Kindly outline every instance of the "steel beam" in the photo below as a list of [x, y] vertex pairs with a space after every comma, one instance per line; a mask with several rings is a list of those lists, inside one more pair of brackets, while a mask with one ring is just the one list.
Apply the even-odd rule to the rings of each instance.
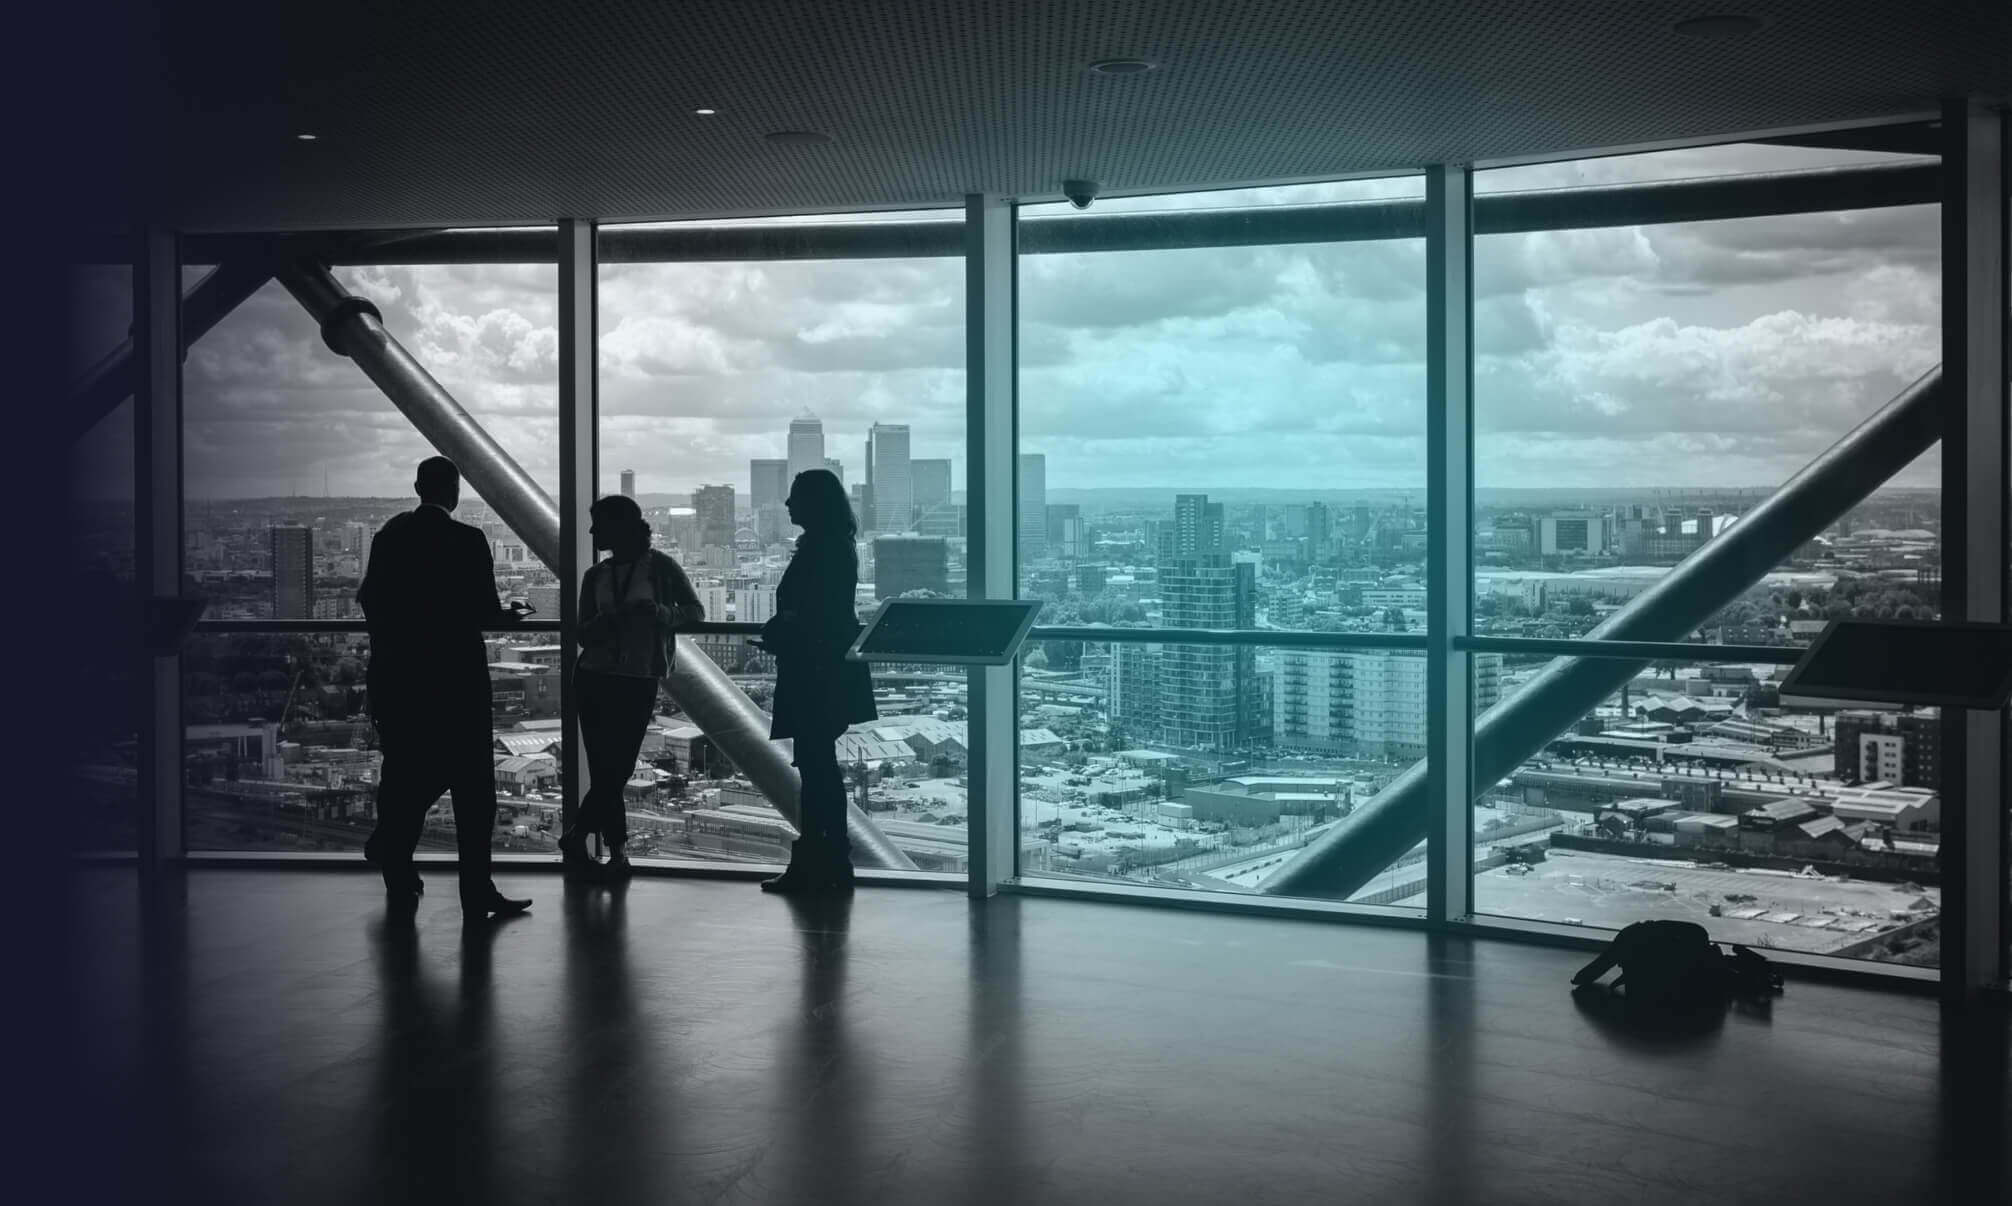
[[[1943, 431], [1944, 392], [1939, 368], [1928, 373], [1824, 452], [1761, 504], [1587, 634], [1587, 640], [1679, 641], [1934, 444]], [[1427, 766], [1422, 760], [1407, 770], [1345, 822], [1309, 846], [1261, 886], [1264, 894], [1346, 898], [1426, 837], [1429, 808]], [[1474, 726], [1472, 783], [1492, 784], [1636, 675], [1648, 661], [1589, 657], [1561, 657], [1513, 695], [1482, 715]]]
[[[1008, 199], [976, 195], [967, 198], [965, 222], [959, 227], [966, 240], [967, 415], [966, 419], [968, 524], [967, 595], [973, 599], [1009, 600], [1016, 596], [1017, 534], [1017, 256], [1014, 248], [1016, 208]], [[974, 666], [968, 670], [968, 892], [975, 897], [989, 897], [1018, 872], [1017, 743], [1017, 666]]]
[[[2004, 623], [2007, 612], [2007, 507], [2012, 488], [2007, 469], [2008, 172], [2005, 113], [1987, 104], [1955, 99], [1944, 106], [1945, 198], [1942, 208], [1943, 285], [1942, 322], [1946, 429], [1951, 435], [1942, 445], [1942, 616], [1949, 621]], [[1944, 838], [1941, 962], [1946, 1000], [1963, 1003], [1984, 989], [2004, 987], [2007, 974], [2006, 759], [2005, 716], [1997, 711], [1945, 709], [1942, 715], [1941, 792]]]
[[[220, 263], [181, 295], [179, 359], [217, 323], [271, 279], [271, 271], [264, 261], [243, 260]], [[71, 441], [78, 440], [135, 391], [135, 340], [129, 337], [91, 368], [75, 383], [67, 421]]]
[[[562, 219], [559, 232], [558, 298], [560, 509], [560, 582], [561, 654], [563, 682], [574, 683], [580, 647], [569, 635], [578, 631], [578, 594], [570, 585], [582, 581], [595, 556], [589, 537], [590, 506], [598, 490], [598, 349], [596, 229], [591, 221]], [[591, 782], [579, 720], [577, 693], [566, 689], [561, 696], [561, 824], [570, 832]]]
[[[1899, 163], [1608, 186], [1478, 195], [1474, 207], [1474, 231], [1485, 234], [1712, 220], [1937, 203], [1941, 168], [1935, 163]], [[1427, 205], [1421, 199], [1136, 213], [1089, 213], [1023, 219], [1018, 225], [1021, 255], [1361, 241], [1424, 237]], [[964, 229], [954, 220], [710, 225], [691, 223], [604, 226], [600, 233], [599, 259], [604, 263], [702, 262], [943, 257], [964, 255]], [[338, 265], [414, 265], [557, 262], [558, 234], [551, 228], [487, 228], [368, 236], [345, 242], [327, 235], [297, 236], [290, 256], [286, 236], [193, 236], [187, 254], [199, 262], [245, 255], [307, 257]]]
[[[565, 576], [559, 509], [553, 500], [386, 330], [374, 306], [346, 291], [322, 264], [298, 261], [277, 271], [282, 284], [315, 318], [330, 349], [353, 360], [436, 450], [454, 460], [471, 487], [555, 574]], [[676, 664], [666, 684], [673, 698], [793, 826], [797, 823], [800, 776], [768, 734], [769, 719], [688, 636], [678, 636]], [[863, 866], [914, 870], [914, 864], [854, 805], [848, 805], [848, 831]]]
[[1436, 165], [1427, 169], [1427, 299], [1428, 595], [1426, 711], [1427, 729], [1427, 858], [1427, 914], [1433, 921], [1464, 921], [1471, 912], [1472, 819], [1471, 744], [1473, 711], [1472, 656], [1456, 643], [1470, 634], [1472, 609], [1471, 512], [1472, 477], [1473, 311], [1472, 264], [1473, 204], [1472, 173], [1465, 165]]

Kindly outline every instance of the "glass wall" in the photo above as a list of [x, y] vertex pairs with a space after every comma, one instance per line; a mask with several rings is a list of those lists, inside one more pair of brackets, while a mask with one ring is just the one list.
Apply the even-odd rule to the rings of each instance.
[[[1254, 631], [1251, 645], [1049, 642], [1031, 647], [1022, 662], [1020, 755], [1022, 871], [1245, 893], [1424, 750], [1421, 649], [1281, 649], [1260, 644], [1262, 631], [1420, 635], [1425, 617], [1424, 244], [1389, 216], [1424, 195], [1420, 179], [1408, 178], [1101, 201], [1089, 216], [1060, 203], [1021, 210], [1019, 435], [1016, 528], [1020, 595], [1045, 600], [1039, 624]], [[1243, 223], [1270, 223], [1280, 242], [1223, 233]], [[1377, 886], [1395, 900], [1403, 884]]]
[[[1779, 695], [1784, 665], [1641, 663], [1585, 659], [1619, 684], [1614, 691], [1531, 756], [1507, 769], [1476, 804], [1475, 906], [1477, 913], [1607, 929], [1654, 917], [1696, 921], [1721, 939], [1761, 947], [1933, 966], [1939, 958], [1941, 895], [1940, 729], [1936, 708], [1899, 711], [1802, 706]], [[1502, 675], [1507, 692], [1518, 690], [1553, 666], [1552, 660], [1511, 657]]]
[[[965, 477], [964, 286], [960, 210], [603, 228], [600, 286], [599, 492], [632, 494], [652, 524], [655, 543], [687, 569], [710, 622], [760, 624], [776, 613], [776, 590], [799, 533], [782, 505], [795, 473], [829, 468], [847, 489], [859, 528], [857, 613], [867, 621], [882, 600], [895, 597], [962, 597], [965, 589]], [[853, 726], [838, 750], [857, 803], [922, 870], [962, 871], [966, 865], [966, 675], [955, 667], [874, 664], [877, 721]], [[660, 699], [668, 742], [697, 751], [689, 791], [668, 810], [680, 828], [653, 853], [722, 861], [782, 862], [793, 833], [767, 800], [697, 732], [667, 689]], [[775, 664], [738, 633], [699, 634], [696, 643], [764, 711], [772, 705]], [[913, 256], [794, 259], [792, 228], [812, 223], [858, 234], [862, 248], [913, 238]], [[613, 263], [625, 241], [655, 233], [669, 242], [706, 241], [716, 259]]]
[[[1495, 636], [1585, 638], [1710, 542], [1738, 539], [1741, 517], [1938, 362], [1941, 352], [1939, 207], [1921, 206], [1484, 236], [1475, 240], [1475, 632]], [[1934, 708], [1892, 712], [1805, 707], [1779, 694], [1784, 659], [1753, 664], [1613, 661], [1563, 659], [1507, 656], [1501, 675], [1502, 709], [1545, 702], [1477, 721], [1476, 780], [1491, 784], [1475, 804], [1477, 913], [1609, 929], [1654, 916], [1697, 920], [1720, 938], [1763, 947], [1931, 966], [1939, 960], [1941, 731]], [[1680, 630], [1624, 632], [1635, 639], [1794, 647], [1808, 644], [1830, 619], [1936, 619], [1941, 599], [1939, 449], [1931, 448], [1840, 512], [1819, 516], [1807, 540], [1744, 569], [1739, 597]], [[1478, 173], [1478, 195], [1830, 167], [1932, 161], [1833, 149], [1732, 145]]]
[[[1019, 758], [1021, 870], [1026, 875], [1241, 893], [1260, 892], [1268, 878], [1426, 755], [1425, 660], [1423, 650], [1050, 641], [1031, 645], [1021, 664]], [[1421, 846], [1350, 897], [1355, 902], [1423, 907], [1425, 866]], [[1223, 724], [1247, 727], [1222, 749], [1163, 739], [1170, 726], [1193, 725], [1216, 688], [1223, 693]]]
[[[184, 658], [189, 847], [193, 849], [359, 849], [373, 814], [378, 755], [362, 689], [368, 653], [357, 595], [375, 535], [390, 517], [415, 506], [414, 467], [435, 450], [358, 366], [326, 348], [313, 317], [278, 283], [271, 281], [192, 345], [184, 368], [185, 565], [210, 621], [320, 622], [354, 626], [344, 632], [208, 633], [190, 645]], [[377, 305], [387, 330], [549, 494], [558, 494], [556, 267], [539, 264], [338, 268], [337, 282]], [[556, 808], [557, 758], [526, 747], [558, 729], [560, 679], [556, 630], [504, 633], [490, 643], [491, 680], [497, 701], [499, 784], [514, 780], [532, 802], [549, 787]], [[473, 483], [465, 483], [455, 517], [482, 530], [489, 540], [499, 598], [526, 600], [540, 621], [558, 620], [560, 582], [524, 540], [499, 520]], [[499, 850], [552, 849], [543, 808], [506, 804], [495, 842]], [[452, 843], [451, 816], [445, 802], [431, 816], [428, 844]]]
[[[93, 634], [66, 658], [80, 701], [89, 701], [72, 736], [73, 840], [81, 850], [134, 850], [136, 842], [138, 720], [134, 692], [139, 655], [135, 577], [135, 479], [133, 403], [129, 395], [70, 434], [65, 471], [69, 565], [70, 601], [87, 615], [74, 617], [79, 631]], [[133, 315], [131, 268], [121, 264], [79, 264], [68, 275], [71, 343], [65, 359], [71, 381], [81, 380], [117, 352], [126, 339]], [[73, 412], [81, 403], [65, 398]]]
[[[1940, 360], [1939, 206], [1923, 206], [1477, 236], [1475, 243], [1474, 559], [1476, 632], [1549, 638], [1582, 636], [1768, 497], [1777, 487]], [[1939, 614], [1939, 454], [1932, 449], [1798, 547], [1783, 551], [1740, 598], [1686, 630], [1652, 639], [1803, 645], [1828, 618], [1932, 618]], [[1478, 204], [1498, 194], [1907, 161], [1899, 155], [1755, 145], [1732, 145], [1477, 172]]]

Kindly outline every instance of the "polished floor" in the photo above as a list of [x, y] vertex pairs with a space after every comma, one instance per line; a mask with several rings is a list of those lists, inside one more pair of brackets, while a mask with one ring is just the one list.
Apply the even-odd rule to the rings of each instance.
[[1575, 1006], [1565, 983], [1582, 958], [1568, 951], [1353, 926], [1012, 896], [977, 904], [952, 891], [864, 888], [850, 905], [796, 906], [738, 882], [646, 878], [623, 889], [569, 889], [547, 874], [500, 875], [505, 890], [538, 898], [526, 918], [465, 930], [441, 874], [412, 922], [388, 921], [375, 877], [360, 871], [197, 870], [170, 884], [142, 928], [131, 874], [106, 869], [84, 877], [85, 1022], [104, 1160], [153, 1201], [313, 1203], [945, 1203], [1658, 1202], [1889, 1203], [2005, 1200], [2004, 1020], [1957, 1027], [1929, 999], [1834, 985], [1794, 984], [1776, 1006], [1681, 1036], [1643, 1036]]

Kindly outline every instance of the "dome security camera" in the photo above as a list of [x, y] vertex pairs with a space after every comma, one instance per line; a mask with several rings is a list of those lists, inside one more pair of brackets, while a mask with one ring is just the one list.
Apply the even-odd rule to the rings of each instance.
[[1071, 204], [1079, 210], [1089, 208], [1099, 191], [1096, 182], [1084, 180], [1067, 180], [1062, 183], [1062, 190]]

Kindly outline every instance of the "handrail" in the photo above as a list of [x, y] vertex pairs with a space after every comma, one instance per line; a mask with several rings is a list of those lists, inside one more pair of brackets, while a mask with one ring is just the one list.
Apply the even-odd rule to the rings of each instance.
[[1476, 635], [1453, 638], [1452, 647], [1467, 651], [1522, 655], [1700, 662], [1734, 662], [1794, 665], [1807, 650], [1799, 647], [1709, 644], [1694, 642], [1620, 641], [1611, 640], [1522, 638]]

